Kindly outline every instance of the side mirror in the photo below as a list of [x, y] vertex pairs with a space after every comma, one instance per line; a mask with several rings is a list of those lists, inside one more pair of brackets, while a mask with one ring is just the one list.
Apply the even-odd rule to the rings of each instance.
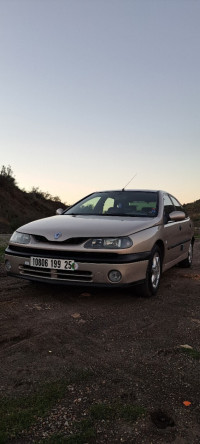
[[61, 208], [60, 208], [56, 210], [56, 215], [60, 215], [63, 214], [64, 210]]
[[169, 216], [169, 220], [173, 221], [174, 222], [182, 221], [184, 220], [186, 216], [184, 212], [182, 211], [174, 211], [170, 213]]

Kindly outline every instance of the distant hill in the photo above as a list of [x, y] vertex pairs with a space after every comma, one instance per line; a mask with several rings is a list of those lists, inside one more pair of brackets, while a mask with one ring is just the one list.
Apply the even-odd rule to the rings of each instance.
[[198, 227], [200, 227], [200, 199], [199, 199], [192, 203], [184, 204], [183, 206], [186, 211], [187, 214], [189, 214], [193, 221], [195, 226]]
[[[65, 208], [68, 206], [60, 201], [59, 197], [54, 197], [46, 193], [41, 191], [37, 188], [33, 188], [31, 192], [27, 192], [19, 188], [16, 183], [11, 167], [5, 167], [3, 166], [0, 172], [0, 233], [11, 233], [20, 226], [31, 221], [54, 215], [57, 208]], [[184, 207], [186, 211], [192, 218], [196, 227], [200, 227], [200, 199], [192, 203], [185, 204]]]
[[42, 218], [54, 215], [57, 208], [66, 208], [66, 205], [60, 201], [59, 197], [53, 197], [46, 193], [41, 192], [38, 188], [33, 188], [31, 192], [26, 192], [18, 187], [12, 174], [12, 171], [10, 167], [7, 168], [3, 167], [0, 173], [0, 233], [12, 233], [15, 229], [24, 224], [31, 221]]

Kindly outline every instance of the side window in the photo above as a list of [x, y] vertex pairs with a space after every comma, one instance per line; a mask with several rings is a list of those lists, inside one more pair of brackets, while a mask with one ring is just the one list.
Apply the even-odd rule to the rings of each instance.
[[108, 197], [104, 203], [103, 209], [103, 213], [106, 213], [109, 209], [111, 213], [112, 208], [113, 210], [114, 204], [114, 199], [109, 197]]
[[173, 203], [175, 207], [176, 211], [184, 211], [183, 207], [181, 205], [177, 200], [177, 199], [172, 196], [170, 196]]
[[88, 212], [88, 214], [93, 212], [100, 199], [99, 195], [98, 197], [96, 197], [98, 196], [94, 197], [90, 199], [85, 202], [80, 206], [81, 214], [85, 213], [87, 214]]
[[164, 222], [165, 224], [168, 223], [169, 219], [169, 214], [173, 211], [175, 210], [174, 206], [169, 196], [170, 195], [165, 194], [164, 197]]

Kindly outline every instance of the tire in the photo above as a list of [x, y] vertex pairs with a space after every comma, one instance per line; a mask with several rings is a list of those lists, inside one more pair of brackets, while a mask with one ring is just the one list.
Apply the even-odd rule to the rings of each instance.
[[144, 283], [140, 285], [139, 290], [140, 294], [145, 297], [150, 297], [156, 294], [158, 290], [160, 283], [162, 267], [162, 258], [160, 249], [156, 244], [152, 250], [151, 255], [147, 269], [146, 278], [146, 279]]
[[193, 256], [193, 243], [191, 240], [188, 251], [188, 255], [186, 259], [180, 262], [179, 265], [184, 268], [190, 268], [192, 264]]

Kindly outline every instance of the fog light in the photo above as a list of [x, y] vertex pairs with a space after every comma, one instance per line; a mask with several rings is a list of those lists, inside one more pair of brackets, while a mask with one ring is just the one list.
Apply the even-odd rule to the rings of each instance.
[[9, 260], [6, 260], [5, 263], [5, 267], [7, 271], [10, 271], [12, 267], [11, 268], [11, 264]]
[[121, 273], [117, 270], [113, 270], [109, 272], [108, 277], [111, 282], [118, 282], [120, 281], [122, 277]]

